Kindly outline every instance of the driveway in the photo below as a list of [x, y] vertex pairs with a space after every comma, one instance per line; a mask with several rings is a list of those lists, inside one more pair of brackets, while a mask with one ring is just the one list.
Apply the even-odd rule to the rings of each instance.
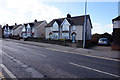
[[106, 51], [111, 51], [111, 46], [95, 46], [89, 49], [95, 50]]

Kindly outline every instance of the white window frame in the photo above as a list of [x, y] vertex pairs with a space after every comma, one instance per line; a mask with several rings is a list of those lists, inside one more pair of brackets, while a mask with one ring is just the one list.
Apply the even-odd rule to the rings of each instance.
[[76, 26], [73, 26], [72, 30], [75, 31], [76, 30]]
[[59, 31], [59, 26], [56, 21], [55, 21], [53, 25], [52, 26], [52, 31]]

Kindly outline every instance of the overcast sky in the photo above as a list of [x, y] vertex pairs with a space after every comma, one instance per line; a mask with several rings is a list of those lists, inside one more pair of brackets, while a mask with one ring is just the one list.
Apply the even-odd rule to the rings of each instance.
[[[57, 0], [52, 0], [52, 2], [45, 0], [47, 1], [39, 0], [0, 0], [0, 24], [4, 25], [5, 24], [14, 25], [15, 23], [20, 24], [31, 22], [33, 22], [36, 18], [38, 21], [43, 20], [47, 20], [45, 21], [49, 22], [53, 19], [66, 17], [66, 14], [71, 14], [71, 16], [77, 16], [84, 15], [84, 2], [81, 2], [81, 0], [67, 0], [69, 1], [65, 0], [60, 2]], [[112, 2], [108, 2], [100, 2], [95, 2], [95, 0], [91, 0], [94, 2], [89, 2], [88, 0], [87, 10], [87, 14], [89, 14], [91, 18], [93, 27], [92, 32], [92, 34], [97, 33], [102, 33], [107, 32], [111, 34], [112, 32], [112, 19], [116, 17], [117, 17], [118, 13], [118, 0], [108, 0]], [[59, 2], [56, 2], [57, 1]]]

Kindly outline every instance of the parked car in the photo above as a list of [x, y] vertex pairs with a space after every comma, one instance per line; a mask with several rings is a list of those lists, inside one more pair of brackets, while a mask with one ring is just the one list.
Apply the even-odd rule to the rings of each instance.
[[110, 40], [109, 42], [108, 38], [101, 38], [98, 40], [98, 44], [101, 45], [110, 45]]

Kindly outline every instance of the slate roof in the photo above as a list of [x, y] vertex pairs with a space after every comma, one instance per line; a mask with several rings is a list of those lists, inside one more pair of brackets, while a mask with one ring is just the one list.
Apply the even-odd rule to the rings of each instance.
[[[68, 18], [64, 18], [54, 19], [45, 27], [51, 27], [55, 21], [57, 22], [60, 27], [61, 23], [65, 20], [63, 19], [67, 19], [70, 24], [73, 25], [83, 25], [84, 23], [85, 15], [81, 16], [77, 16]], [[87, 18], [89, 18], [91, 26], [92, 26], [91, 20], [89, 15], [87, 15]]]
[[38, 21], [36, 22], [32, 22], [23, 24], [25, 25], [25, 28], [28, 24], [33, 27], [33, 26], [36, 27], [40, 25], [40, 24], [44, 22], [45, 21]]
[[120, 20], [120, 16], [117, 17], [111, 20], [113, 21]]
[[20, 25], [14, 25], [13, 31], [14, 30], [23, 24], [18, 24]]
[[[14, 26], [9, 26], [10, 31], [12, 29], [13, 29]], [[8, 28], [8, 25], [6, 25], [2, 27], [4, 28], [2, 29], [5, 29], [5, 27]]]

